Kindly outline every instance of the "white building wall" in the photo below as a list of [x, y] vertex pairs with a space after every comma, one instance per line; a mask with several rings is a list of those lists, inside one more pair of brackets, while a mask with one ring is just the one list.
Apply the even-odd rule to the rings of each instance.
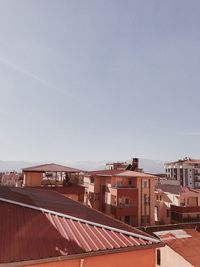
[[191, 267], [195, 266], [193, 265], [184, 259], [181, 255], [177, 253], [168, 246], [167, 245], [165, 246], [166, 247], [160, 248], [161, 254], [161, 263], [159, 266], [158, 264], [155, 266], [160, 267]]

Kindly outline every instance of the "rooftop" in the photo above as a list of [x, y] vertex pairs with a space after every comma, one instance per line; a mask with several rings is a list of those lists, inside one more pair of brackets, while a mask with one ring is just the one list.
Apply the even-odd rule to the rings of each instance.
[[0, 266], [4, 266], [8, 263], [14, 262], [16, 266], [22, 266], [25, 262], [50, 258], [55, 261], [55, 257], [61, 257], [76, 256], [87, 253], [114, 253], [120, 250], [132, 250], [140, 248], [144, 249], [153, 246], [159, 246], [158, 240], [141, 231], [120, 222], [70, 199], [64, 197], [58, 193], [40, 189], [24, 188], [10, 188], [0, 187], [0, 245]]
[[162, 241], [179, 254], [186, 260], [192, 264], [194, 266], [199, 267], [200, 265], [200, 252], [199, 254], [200, 248], [200, 234], [197, 230], [193, 229], [185, 229], [183, 230], [173, 230], [158, 232], [154, 232], [155, 235], [160, 236]]
[[125, 171], [121, 170], [96, 170], [98, 171], [93, 171], [89, 172], [90, 175], [103, 176], [115, 176], [132, 177], [144, 177], [151, 178], [149, 177], [153, 178], [155, 176], [141, 172], [132, 171], [126, 170]]
[[79, 173], [83, 171], [78, 169], [77, 169], [61, 165], [52, 163], [48, 164], [46, 164], [35, 166], [30, 167], [26, 168], [23, 168], [22, 171], [27, 172], [25, 171], [30, 172], [58, 172]]
[[177, 195], [183, 194], [186, 195], [190, 195], [190, 196], [192, 195], [197, 196], [198, 193], [199, 195], [199, 190], [194, 189], [186, 187], [179, 185], [160, 184], [159, 183], [156, 187], [156, 189], [163, 190], [161, 191], [166, 192]]

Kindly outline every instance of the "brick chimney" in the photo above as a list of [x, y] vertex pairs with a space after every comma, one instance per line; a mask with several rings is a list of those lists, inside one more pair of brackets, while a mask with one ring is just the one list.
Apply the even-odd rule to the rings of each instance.
[[133, 158], [132, 161], [132, 165], [131, 170], [134, 171], [138, 171], [139, 167], [139, 159], [137, 158]]

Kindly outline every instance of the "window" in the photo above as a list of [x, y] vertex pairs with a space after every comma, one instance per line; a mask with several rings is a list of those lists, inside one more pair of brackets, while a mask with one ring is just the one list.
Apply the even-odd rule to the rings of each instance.
[[157, 249], [157, 265], [159, 265], [160, 267], [161, 263], [161, 253], [160, 249]]
[[94, 183], [94, 177], [90, 177], [90, 183]]
[[143, 188], [148, 188], [149, 186], [149, 181], [148, 180], [144, 180], [142, 183]]
[[125, 205], [129, 205], [129, 199], [127, 198], [125, 198]]
[[169, 217], [170, 217], [170, 210], [167, 209], [166, 212], [166, 216]]
[[129, 178], [128, 183], [129, 186], [132, 185], [132, 180], [130, 179]]

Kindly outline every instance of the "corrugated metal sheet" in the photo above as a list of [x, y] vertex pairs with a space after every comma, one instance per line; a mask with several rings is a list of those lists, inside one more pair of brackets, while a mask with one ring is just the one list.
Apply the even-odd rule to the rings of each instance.
[[99, 227], [94, 226], [58, 216], [54, 215], [50, 213], [46, 213], [28, 208], [0, 201], [0, 263], [17, 262], [22, 261], [48, 258], [57, 256], [79, 254], [89, 252], [118, 249], [126, 247], [143, 246], [151, 244], [151, 242], [112, 231]]
[[[102, 214], [64, 197], [59, 194], [45, 190], [8, 188], [0, 188], [0, 263], [5, 263], [26, 261], [42, 259], [65, 255], [72, 255], [102, 251], [102, 252], [110, 250], [114, 253], [115, 249], [121, 249], [131, 247], [137, 247], [146, 248], [147, 245], [151, 245], [155, 241], [147, 240], [144, 233], [117, 221]], [[121, 232], [117, 229], [113, 230], [109, 230], [107, 226], [98, 226], [85, 221], [81, 221], [80, 216], [83, 219], [93, 219], [98, 223], [102, 222], [107, 225], [126, 231], [133, 230], [126, 234]], [[80, 215], [73, 220], [69, 215], [78, 215], [78, 211]], [[41, 208], [52, 208], [56, 211], [50, 210], [38, 210]], [[132, 236], [134, 234], [143, 234], [143, 236]], [[19, 202], [18, 204], [14, 204], [14, 201]], [[13, 203], [8, 203], [8, 201], [13, 201]], [[58, 212], [63, 212], [58, 216]]]
[[21, 202], [25, 204], [31, 205], [47, 209], [65, 214], [87, 220], [117, 228], [123, 230], [135, 233], [141, 233], [144, 235], [149, 236], [149, 235], [128, 225], [123, 223], [108, 216], [96, 210], [89, 208], [82, 204], [65, 197], [60, 194], [55, 192], [42, 189], [28, 188], [16, 188], [0, 187], [0, 198], [5, 198], [15, 201]]

